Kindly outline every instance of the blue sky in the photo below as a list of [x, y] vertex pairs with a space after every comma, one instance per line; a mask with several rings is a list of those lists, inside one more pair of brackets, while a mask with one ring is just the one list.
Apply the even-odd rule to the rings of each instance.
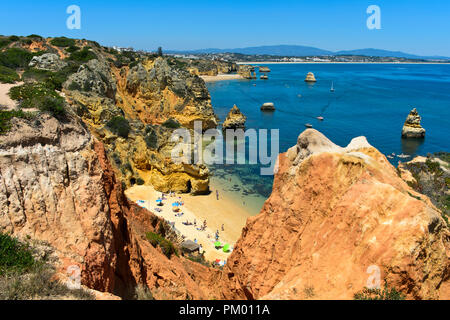
[[[231, 48], [265, 45], [290, 44], [306, 45], [331, 50], [370, 48], [398, 50], [421, 55], [439, 55], [450, 56], [450, 0], [322, 0], [310, 1], [222, 0], [148, 1], [126, 0], [117, 1], [73, 0], [35, 1], [3, 1], [0, 16], [0, 34], [28, 35], [34, 33], [44, 36], [63, 36], [95, 40], [105, 45], [131, 46], [137, 49], [154, 49], [159, 46], [168, 49]], [[66, 28], [66, 8], [73, 4], [80, 6], [82, 15], [81, 30], [70, 30]], [[381, 30], [370, 30], [366, 27], [367, 7], [374, 4], [381, 8]]]

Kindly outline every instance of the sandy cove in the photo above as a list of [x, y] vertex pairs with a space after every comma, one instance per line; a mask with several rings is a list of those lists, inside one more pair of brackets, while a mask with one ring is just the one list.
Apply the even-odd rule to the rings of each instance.
[[206, 82], [214, 82], [218, 81], [231, 80], [244, 79], [241, 75], [237, 74], [219, 74], [215, 76], [209, 76], [205, 75], [199, 76]]
[[[197, 239], [198, 243], [201, 244], [204, 251], [206, 260], [211, 261], [218, 259], [226, 260], [231, 253], [225, 253], [221, 250], [217, 250], [214, 245], [215, 239], [215, 231], [219, 230], [219, 240], [223, 244], [228, 243], [233, 247], [240, 236], [247, 219], [251, 214], [232, 200], [227, 197], [224, 193], [219, 191], [219, 200], [217, 200], [215, 191], [208, 195], [198, 196], [194, 196], [187, 194], [177, 194], [172, 197], [166, 195], [167, 200], [164, 201], [164, 206], [160, 207], [163, 211], [157, 212], [156, 200], [161, 196], [161, 192], [156, 191], [152, 186], [135, 186], [125, 191], [126, 196], [135, 203], [139, 200], [146, 201], [139, 204], [169, 222], [175, 222], [175, 228], [188, 239], [192, 240]], [[179, 209], [185, 214], [181, 217], [176, 217], [172, 209], [172, 202], [180, 201], [185, 204]], [[200, 231], [196, 229], [201, 227], [205, 219], [207, 222], [207, 227], [205, 231]], [[186, 221], [193, 222], [195, 218], [197, 225], [193, 225], [187, 226], [181, 223]], [[224, 225], [224, 231], [221, 230], [222, 224]]]

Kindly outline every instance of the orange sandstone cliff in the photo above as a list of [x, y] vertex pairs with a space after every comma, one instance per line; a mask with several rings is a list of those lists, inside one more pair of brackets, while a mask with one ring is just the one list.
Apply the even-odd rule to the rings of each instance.
[[279, 169], [275, 176], [272, 194], [265, 204], [260, 214], [249, 219], [235, 248], [225, 267], [223, 278], [223, 299], [350, 299], [365, 287], [370, 276], [367, 268], [374, 266], [379, 267], [381, 283], [397, 289], [413, 299], [450, 299], [450, 233], [440, 213], [427, 197], [412, 190], [398, 175], [395, 169], [380, 152], [368, 144], [364, 137], [356, 138], [345, 148], [338, 147], [316, 130], [308, 129], [299, 136], [297, 145], [279, 156]]

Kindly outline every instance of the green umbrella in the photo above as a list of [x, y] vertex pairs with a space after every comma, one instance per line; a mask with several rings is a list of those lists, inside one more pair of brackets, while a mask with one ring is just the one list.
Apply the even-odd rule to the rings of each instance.
[[230, 245], [229, 244], [225, 244], [223, 248], [223, 252], [229, 252], [230, 248]]
[[221, 246], [222, 245], [220, 241], [216, 241], [214, 244], [216, 248]]

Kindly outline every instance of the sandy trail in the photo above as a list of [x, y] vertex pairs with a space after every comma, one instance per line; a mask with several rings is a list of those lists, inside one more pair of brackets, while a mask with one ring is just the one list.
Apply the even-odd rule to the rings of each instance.
[[[209, 195], [201, 196], [192, 196], [187, 194], [177, 195], [171, 197], [167, 195], [161, 212], [158, 212], [154, 209], [157, 208], [156, 201], [162, 194], [156, 191], [150, 186], [135, 186], [125, 191], [126, 196], [134, 203], [142, 199], [144, 203], [139, 204], [169, 222], [174, 222], [177, 230], [188, 239], [195, 240], [202, 245], [207, 260], [212, 261], [217, 259], [226, 260], [231, 253], [225, 253], [221, 250], [217, 250], [214, 246], [216, 229], [219, 231], [220, 240], [223, 244], [228, 243], [233, 247], [239, 237], [247, 219], [251, 214], [238, 205], [227, 199], [224, 195], [219, 193], [219, 200], [217, 200], [215, 191]], [[181, 201], [185, 203], [180, 210], [185, 214], [181, 217], [176, 217], [172, 209], [172, 203], [176, 201]], [[204, 219], [207, 221], [207, 227], [205, 231], [200, 231], [196, 229], [203, 224]], [[193, 222], [196, 220], [198, 226], [187, 226], [181, 223], [186, 221]], [[224, 227], [224, 231], [222, 231], [222, 223]]]

